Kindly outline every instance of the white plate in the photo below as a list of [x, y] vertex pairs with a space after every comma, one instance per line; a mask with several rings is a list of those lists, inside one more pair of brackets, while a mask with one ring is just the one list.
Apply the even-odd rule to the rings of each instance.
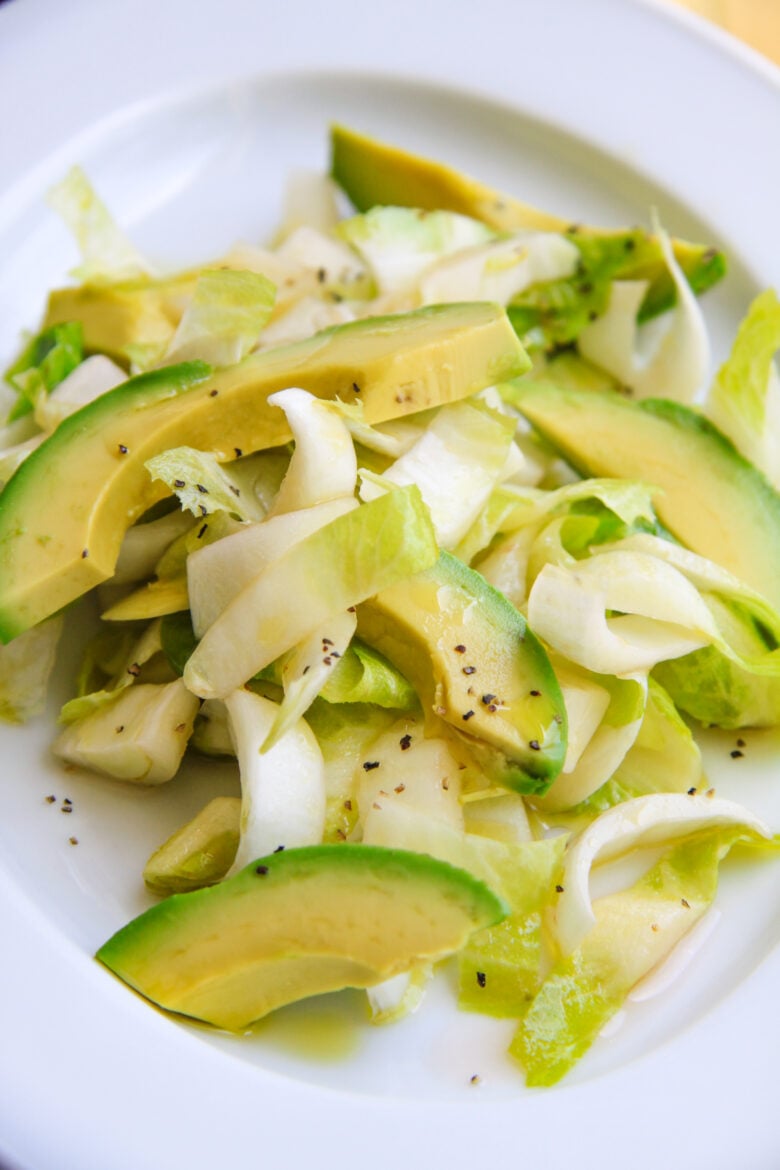
[[[0, 9], [0, 95], [4, 112], [0, 204], [0, 361], [12, 354], [19, 329], [35, 322], [45, 293], [75, 261], [70, 243], [42, 205], [45, 189], [75, 160], [83, 164], [143, 250], [170, 265], [208, 257], [240, 236], [261, 240], [273, 225], [288, 168], [324, 164], [327, 121], [339, 119], [443, 158], [563, 215], [607, 223], [645, 220], [651, 203], [674, 232], [724, 244], [733, 260], [728, 282], [706, 300], [720, 357], [751, 294], [780, 277], [775, 218], [780, 165], [775, 145], [780, 103], [776, 75], [755, 56], [655, 7], [615, 0], [482, 1], [479, 5], [397, 0], [391, 9], [307, 0], [285, 13], [240, 0], [203, 10], [179, 0], [113, 3], [18, 1]], [[616, 1035], [601, 1042], [561, 1088], [529, 1094], [503, 1053], [511, 1026], [455, 1013], [445, 977], [420, 1015], [388, 1031], [336, 1026], [327, 1000], [244, 1043], [173, 1023], [129, 993], [89, 959], [96, 946], [147, 902], [138, 877], [146, 854], [210, 791], [235, 788], [230, 770], [199, 768], [161, 791], [138, 792], [59, 771], [47, 757], [51, 723], [2, 731], [3, 803], [0, 824], [0, 1036], [0, 1150], [24, 1170], [189, 1170], [277, 1160], [320, 1167], [444, 1163], [451, 1167], [512, 1163], [649, 1170], [663, 1164], [771, 1170], [780, 1159], [772, 1076], [780, 1029], [776, 1008], [778, 908], [776, 868], [731, 869], [719, 898], [724, 920], [686, 978], [662, 1000], [635, 1006]], [[708, 741], [709, 774], [722, 791], [750, 804], [780, 828], [777, 734], [749, 734], [745, 759], [731, 762], [732, 735]], [[301, 1053], [301, 1019], [316, 1039]], [[345, 997], [347, 1015], [359, 1015], [358, 999]], [[68, 795], [76, 811], [63, 817], [59, 802]], [[65, 662], [56, 689], [67, 686]]]

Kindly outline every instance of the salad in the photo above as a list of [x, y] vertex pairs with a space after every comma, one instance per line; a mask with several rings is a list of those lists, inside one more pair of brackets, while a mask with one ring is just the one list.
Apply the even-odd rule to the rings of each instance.
[[[726, 363], [710, 383], [708, 333], [696, 298], [725, 274], [717, 249], [670, 238], [662, 227], [608, 231], [560, 221], [447, 168], [338, 126], [332, 129], [332, 176], [295, 175], [277, 236], [266, 248], [241, 243], [206, 267], [162, 277], [133, 249], [78, 169], [52, 191], [51, 202], [76, 234], [84, 258], [75, 283], [50, 293], [45, 321], [7, 370], [7, 414], [0, 457], [0, 683], [5, 717], [22, 721], [40, 710], [69, 605], [88, 595], [101, 615], [53, 745], [62, 761], [133, 785], [161, 785], [176, 776], [186, 752], [236, 758], [242, 797], [217, 796], [138, 866], [155, 905], [104, 943], [96, 957], [131, 986], [166, 1010], [239, 1032], [281, 1005], [343, 987], [365, 988], [369, 1019], [387, 1025], [421, 1009], [437, 961], [457, 963], [460, 1007], [518, 1021], [510, 1050], [529, 1086], [559, 1082], [645, 981], [681, 965], [716, 897], [719, 867], [733, 849], [772, 855], [772, 827], [707, 784], [695, 727], [740, 729], [780, 724], [780, 462], [778, 458], [780, 303], [770, 290], [751, 304]], [[601, 897], [591, 895], [590, 872], [633, 853], [644, 867], [638, 880]], [[55, 525], [45, 501], [63, 500]]]

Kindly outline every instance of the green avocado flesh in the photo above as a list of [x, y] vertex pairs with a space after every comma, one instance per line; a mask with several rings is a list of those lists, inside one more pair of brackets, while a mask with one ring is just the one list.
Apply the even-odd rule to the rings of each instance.
[[[450, 211], [478, 219], [499, 232], [533, 230], [569, 233], [573, 239], [631, 236], [633, 249], [620, 273], [620, 279], [648, 280], [650, 285], [639, 315], [643, 321], [670, 307], [676, 294], [656, 236], [607, 230], [576, 224], [536, 208], [492, 188], [445, 164], [414, 154], [337, 124], [331, 127], [331, 174], [360, 212], [376, 206], [391, 205]], [[672, 241], [675, 256], [694, 292], [701, 293], [722, 279], [726, 268], [724, 254], [707, 246], [676, 239]]]
[[261, 859], [216, 886], [170, 897], [125, 926], [98, 950], [96, 957], [124, 981], [163, 1008], [231, 1030], [240, 1030], [276, 1008], [303, 998], [348, 987], [366, 988], [424, 961], [436, 961], [460, 949], [474, 932], [502, 920], [508, 911], [502, 899], [469, 873], [426, 855], [363, 845], [323, 845], [285, 851]]
[[442, 719], [464, 739], [481, 766], [494, 782], [525, 793], [544, 794], [560, 771], [565, 758], [567, 731], [565, 707], [560, 689], [546, 653], [517, 610], [478, 573], [443, 551], [434, 567], [381, 592], [358, 607], [358, 632], [363, 639], [383, 653], [415, 687], [427, 713]]
[[629, 401], [616, 394], [564, 389], [549, 384], [527, 385], [519, 381], [513, 389], [512, 401], [537, 430], [584, 476], [639, 479], [662, 490], [653, 500], [659, 519], [683, 545], [721, 565], [765, 596], [776, 609], [780, 609], [780, 497], [763, 475], [739, 454], [729, 440], [700, 414], [668, 400]]
[[166, 368], [128, 381], [66, 419], [21, 465], [0, 496], [0, 638], [6, 642], [111, 576], [126, 528], [169, 491], [160, 481], [153, 481], [144, 465], [150, 457], [183, 444], [213, 453], [223, 462], [291, 439], [283, 411], [266, 403], [269, 394], [292, 385], [321, 397], [363, 402], [365, 421], [372, 424], [465, 397], [524, 371], [529, 363], [502, 308], [483, 303], [438, 306], [395, 317], [369, 319], [326, 330], [300, 343], [263, 351], [216, 373], [200, 362]]

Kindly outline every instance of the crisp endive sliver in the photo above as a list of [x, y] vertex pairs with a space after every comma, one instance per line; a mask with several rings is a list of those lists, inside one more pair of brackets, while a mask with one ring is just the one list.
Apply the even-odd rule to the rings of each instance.
[[238, 760], [242, 791], [242, 804], [239, 847], [230, 873], [237, 873], [257, 857], [272, 853], [280, 847], [291, 848], [321, 843], [325, 822], [325, 776], [323, 758], [315, 737], [304, 721], [300, 720], [292, 727], [266, 752], [261, 751], [263, 743], [278, 717], [281, 708], [269, 699], [242, 689], [225, 697], [231, 732]]
[[329, 500], [354, 494], [357, 475], [357, 461], [351, 435], [342, 419], [311, 393], [297, 388], [289, 388], [269, 395], [268, 402], [284, 411], [295, 441], [295, 447], [288, 470], [268, 515], [277, 515], [313, 506]]
[[595, 820], [568, 846], [560, 897], [557, 903], [555, 918], [555, 933], [561, 952], [565, 955], [575, 951], [595, 923], [589, 888], [590, 871], [593, 865], [625, 853], [636, 846], [646, 846], [667, 843], [703, 830], [729, 826], [744, 827], [748, 833], [771, 839], [771, 831], [761, 819], [738, 803], [704, 794], [659, 793], [635, 798], [609, 809]]

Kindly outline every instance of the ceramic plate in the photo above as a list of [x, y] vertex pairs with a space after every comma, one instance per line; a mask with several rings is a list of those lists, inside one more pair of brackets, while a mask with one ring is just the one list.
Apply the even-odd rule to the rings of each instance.
[[[180, 2], [71, 3], [15, 0], [0, 9], [0, 93], [7, 116], [0, 168], [0, 360], [11, 358], [21, 329], [36, 324], [47, 288], [61, 282], [77, 257], [65, 232], [44, 205], [45, 190], [75, 161], [82, 165], [141, 249], [166, 268], [206, 260], [240, 239], [263, 241], [277, 222], [286, 174], [294, 167], [324, 167], [328, 122], [337, 119], [442, 159], [572, 219], [608, 224], [645, 222], [653, 205], [673, 233], [720, 244], [732, 258], [728, 281], [705, 299], [717, 359], [726, 352], [737, 320], [755, 291], [780, 278], [774, 219], [780, 176], [773, 145], [780, 104], [774, 73], [748, 53], [655, 6], [605, 0], [514, 3], [395, 5], [392, 13], [335, 2], [326, 14], [311, 0], [286, 15], [240, 0], [201, 13]], [[2, 914], [0, 1147], [9, 1165], [31, 1170], [155, 1170], [284, 1162], [325, 1167], [509, 1164], [652, 1167], [689, 1164], [767, 1170], [780, 1160], [771, 1072], [780, 1035], [777, 1006], [778, 871], [772, 866], [729, 866], [719, 895], [720, 923], [684, 977], [660, 999], [634, 1005], [560, 1088], [530, 1093], [505, 1053], [512, 1025], [457, 1013], [446, 971], [417, 1015], [390, 1029], [366, 1028], [358, 994], [287, 1010], [248, 1038], [234, 1039], [170, 1021], [117, 983], [89, 957], [107, 936], [148, 903], [139, 875], [148, 853], [212, 794], [238, 791], [232, 767], [201, 763], [160, 790], [137, 790], [60, 769], [49, 756], [54, 715], [72, 680], [79, 635], [73, 632], [58, 667], [48, 717], [1, 731], [0, 910]], [[744, 758], [732, 761], [733, 734], [705, 738], [710, 781], [780, 826], [779, 735], [748, 733]]]

